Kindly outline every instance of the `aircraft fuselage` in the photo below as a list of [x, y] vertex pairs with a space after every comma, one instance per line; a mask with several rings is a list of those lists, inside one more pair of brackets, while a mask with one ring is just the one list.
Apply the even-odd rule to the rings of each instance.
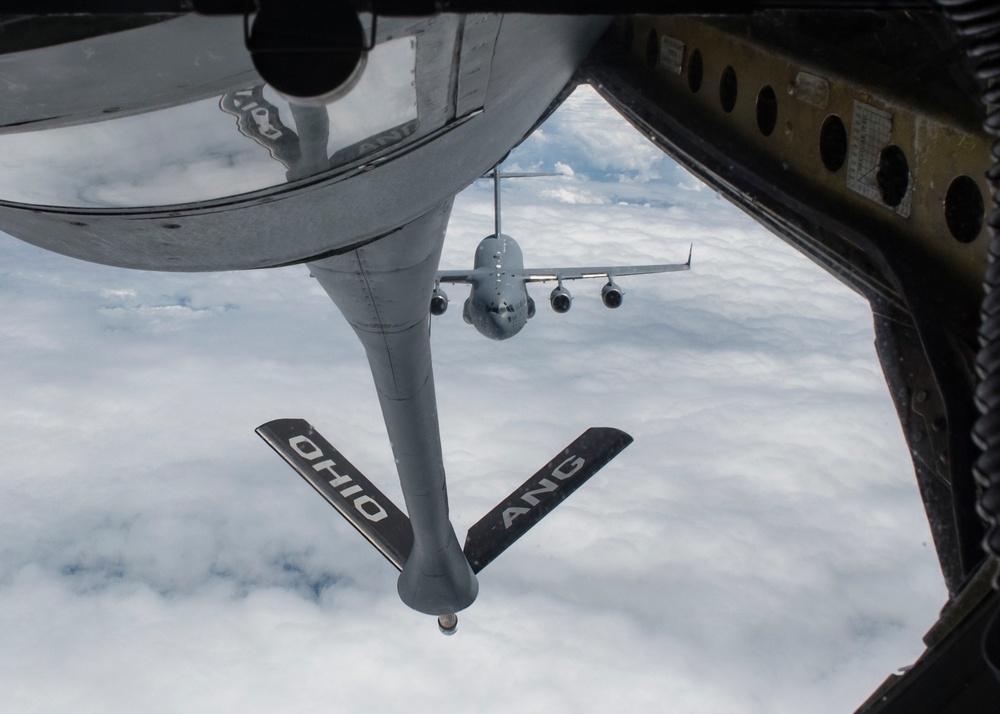
[[522, 273], [524, 266], [522, 250], [514, 239], [504, 234], [493, 234], [483, 239], [476, 248], [473, 272], [469, 277], [473, 287], [463, 309], [463, 317], [483, 335], [495, 340], [507, 339], [519, 333], [531, 315], [532, 302], [528, 295]]

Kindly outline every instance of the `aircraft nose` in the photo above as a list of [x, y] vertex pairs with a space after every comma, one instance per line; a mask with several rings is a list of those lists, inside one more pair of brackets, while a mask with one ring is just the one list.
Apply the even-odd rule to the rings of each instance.
[[505, 314], [498, 314], [492, 313], [487, 315], [484, 319], [476, 322], [476, 326], [480, 333], [489, 338], [495, 340], [503, 340], [510, 336], [510, 325]]
[[512, 327], [512, 320], [509, 313], [502, 313], [491, 315], [491, 321], [497, 333], [506, 334], [510, 332]]
[[519, 333], [524, 324], [525, 320], [519, 320], [515, 313], [509, 312], [491, 315], [492, 327], [495, 333], [492, 339], [503, 340], [510, 338]]
[[489, 336], [493, 339], [502, 339], [504, 328], [502, 317], [497, 315], [492, 314], [487, 317], [485, 328], [489, 331]]

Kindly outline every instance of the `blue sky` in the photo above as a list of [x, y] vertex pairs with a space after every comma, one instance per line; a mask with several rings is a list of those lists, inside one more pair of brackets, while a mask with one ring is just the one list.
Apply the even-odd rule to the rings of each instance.
[[[853, 711], [887, 675], [912, 661], [946, 597], [902, 436], [876, 359], [867, 304], [680, 169], [584, 87], [508, 159], [509, 167], [564, 171], [565, 177], [507, 182], [503, 230], [517, 238], [530, 265], [674, 262], [695, 247], [691, 272], [624, 279], [625, 304], [615, 312], [600, 305], [600, 283], [571, 285], [576, 300], [566, 316], [548, 309], [546, 286], [533, 288], [539, 314], [515, 340], [489, 342], [461, 320], [462, 290], [451, 288], [452, 308], [433, 324], [432, 346], [453, 519], [459, 534], [589, 425], [618, 426], [637, 438], [627, 451], [482, 574], [480, 595], [452, 639], [398, 601], [394, 571], [252, 433], [257, 424], [285, 415], [307, 418], [401, 505], [392, 460], [362, 348], [306, 268], [191, 275], [127, 271], [76, 262], [1, 236], [0, 415], [5, 465], [0, 494], [0, 688], [10, 711], [313, 711], [322, 706], [344, 711], [610, 711], [642, 706], [688, 712]], [[441, 268], [469, 268], [477, 241], [492, 231], [491, 188], [481, 180], [457, 197]]]

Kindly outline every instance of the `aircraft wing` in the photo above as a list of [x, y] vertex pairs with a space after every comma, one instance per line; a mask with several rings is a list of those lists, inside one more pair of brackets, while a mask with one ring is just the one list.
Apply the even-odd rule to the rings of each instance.
[[685, 263], [632, 266], [606, 266], [563, 268], [529, 269], [522, 270], [520, 274], [526, 282], [562, 281], [589, 278], [615, 278], [623, 276], [645, 274], [681, 271], [689, 270], [691, 266], [691, 248]]
[[472, 271], [454, 270], [447, 270], [443, 271], [438, 271], [436, 279], [438, 282], [451, 283], [467, 283], [471, 282], [471, 277]]

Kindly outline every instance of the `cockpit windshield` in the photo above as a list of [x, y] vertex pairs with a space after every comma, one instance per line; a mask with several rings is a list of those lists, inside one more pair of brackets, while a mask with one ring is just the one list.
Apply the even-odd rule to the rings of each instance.
[[507, 312], [515, 312], [522, 302], [516, 306], [513, 304], [503, 303], [499, 305], [490, 305], [486, 306], [486, 312], [497, 314], [501, 314]]

